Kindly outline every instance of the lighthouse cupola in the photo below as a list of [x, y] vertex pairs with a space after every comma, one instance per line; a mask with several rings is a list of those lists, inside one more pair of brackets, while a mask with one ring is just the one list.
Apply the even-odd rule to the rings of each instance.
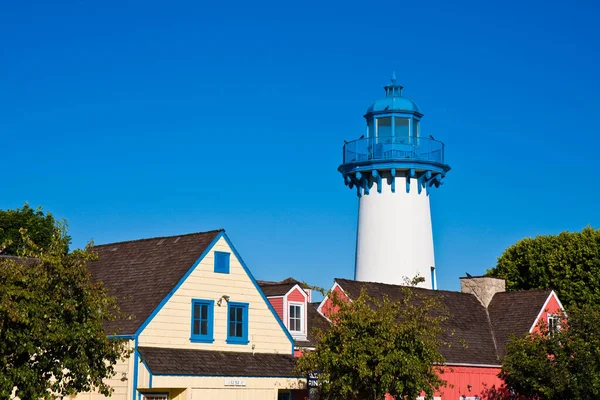
[[364, 116], [367, 124], [367, 133], [356, 140], [346, 141], [343, 148], [343, 160], [338, 169], [341, 173], [347, 186], [357, 191], [359, 207], [355, 273], [355, 280], [401, 284], [416, 277], [423, 278], [420, 286], [436, 289], [435, 268], [429, 198], [430, 188], [441, 186], [442, 180], [450, 169], [444, 158], [444, 144], [430, 136], [422, 137], [420, 125], [423, 115], [416, 103], [402, 95], [403, 87], [397, 83], [394, 73], [390, 84], [384, 86], [385, 96], [371, 104]]

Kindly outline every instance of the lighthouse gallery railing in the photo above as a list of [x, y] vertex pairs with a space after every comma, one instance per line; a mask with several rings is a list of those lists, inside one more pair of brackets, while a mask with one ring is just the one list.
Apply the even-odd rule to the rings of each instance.
[[411, 136], [387, 136], [385, 137], [362, 138], [345, 143], [343, 149], [343, 164], [350, 163], [374, 160], [403, 160], [407, 161], [414, 160], [434, 162], [444, 164], [444, 144], [434, 139]]

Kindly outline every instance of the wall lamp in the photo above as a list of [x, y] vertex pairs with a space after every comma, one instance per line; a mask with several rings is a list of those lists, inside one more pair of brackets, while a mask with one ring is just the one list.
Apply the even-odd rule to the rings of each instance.
[[222, 301], [224, 300], [228, 303], [230, 299], [230, 296], [226, 295], [224, 295], [217, 301], [217, 305], [220, 307], [222, 305]]

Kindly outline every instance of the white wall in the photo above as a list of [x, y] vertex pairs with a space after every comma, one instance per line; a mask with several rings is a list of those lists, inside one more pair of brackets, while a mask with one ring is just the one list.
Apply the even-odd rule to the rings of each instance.
[[382, 184], [382, 193], [378, 193], [376, 184], [371, 188], [370, 193], [359, 198], [359, 214], [356, 261], [356, 280], [388, 283], [393, 284], [403, 284], [406, 278], [411, 279], [418, 275], [425, 278], [425, 282], [418, 286], [431, 289], [431, 266], [435, 266], [429, 197], [424, 188], [418, 195], [417, 179], [411, 179], [410, 193], [406, 193], [406, 177], [395, 177], [395, 194], [391, 190], [391, 186], [384, 177]]

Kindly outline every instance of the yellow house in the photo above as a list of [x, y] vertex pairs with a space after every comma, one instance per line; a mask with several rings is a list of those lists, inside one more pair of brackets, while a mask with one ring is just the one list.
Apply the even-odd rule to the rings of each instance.
[[[293, 340], [223, 230], [146, 239], [94, 246], [100, 258], [89, 266], [94, 280], [102, 282], [118, 300], [121, 310], [126, 317], [108, 324], [107, 328], [117, 338], [127, 339], [133, 351], [128, 360], [116, 366], [117, 375], [109, 382], [114, 389], [111, 399], [122, 400], [198, 400], [202, 399], [245, 400], [299, 400], [307, 383], [294, 372]], [[104, 399], [104, 396], [94, 393], [81, 393], [71, 399], [84, 400]]]

